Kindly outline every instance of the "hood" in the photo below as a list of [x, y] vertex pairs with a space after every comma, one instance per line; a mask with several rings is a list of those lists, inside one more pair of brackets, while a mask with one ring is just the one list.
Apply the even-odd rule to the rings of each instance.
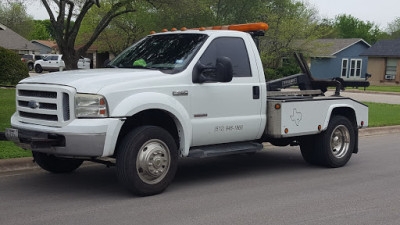
[[75, 88], [78, 92], [89, 93], [98, 93], [100, 89], [101, 89], [107, 85], [121, 83], [125, 83], [129, 81], [142, 81], [146, 79], [150, 79], [158, 77], [167, 76], [171, 76], [157, 70], [139, 69], [131, 69], [109, 68], [99, 69], [77, 70], [61, 72], [50, 73], [27, 78], [19, 82], [22, 83], [28, 83], [49, 84], [62, 85], [69, 86]]

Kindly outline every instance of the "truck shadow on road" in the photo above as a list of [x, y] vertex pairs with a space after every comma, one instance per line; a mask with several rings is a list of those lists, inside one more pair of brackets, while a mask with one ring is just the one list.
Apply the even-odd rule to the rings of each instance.
[[289, 150], [285, 149], [282, 151], [278, 149], [271, 151], [262, 151], [250, 155], [246, 154], [242, 154], [201, 159], [182, 159], [179, 164], [178, 172], [174, 181], [178, 186], [180, 183], [197, 182], [204, 182], [228, 178], [239, 179], [251, 175], [255, 176], [259, 175], [265, 177], [271, 174], [282, 173], [288, 173], [301, 170], [306, 170], [311, 168], [302, 158], [300, 152], [292, 148]]
[[[190, 191], [190, 187], [186, 186], [199, 185], [205, 187], [211, 183], [217, 183], [223, 180], [239, 180], [250, 176], [259, 179], [268, 179], [273, 177], [297, 174], [307, 170], [316, 170], [304, 162], [298, 149], [294, 148], [284, 148], [280, 150], [263, 151], [252, 155], [243, 154], [219, 157], [200, 159], [190, 159], [186, 158], [179, 161], [178, 171], [175, 178], [167, 192], [173, 193], [175, 189], [181, 190]], [[37, 172], [14, 184], [32, 191], [33, 187], [37, 193], [60, 195], [79, 195], [85, 197], [102, 195], [113, 196], [119, 196], [125, 198], [132, 195], [119, 184], [115, 172], [115, 168], [106, 168], [100, 165], [94, 165], [81, 168], [75, 172], [68, 174], [53, 174], [41, 171]]]

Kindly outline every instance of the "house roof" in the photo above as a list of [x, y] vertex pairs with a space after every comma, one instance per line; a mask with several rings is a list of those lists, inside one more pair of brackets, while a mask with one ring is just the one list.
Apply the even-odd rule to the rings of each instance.
[[0, 46], [11, 50], [39, 50], [38, 47], [33, 44], [18, 34], [7, 27], [1, 24], [0, 25]]
[[370, 48], [365, 51], [361, 55], [367, 56], [386, 57], [400, 57], [400, 37], [399, 39], [393, 40], [383, 40], [379, 41]]
[[318, 39], [305, 44], [304, 42], [300, 45], [304, 46], [301, 48], [305, 48], [311, 50], [312, 50], [312, 55], [315, 57], [333, 57], [338, 53], [360, 42], [364, 44], [369, 47], [371, 46], [371, 45], [367, 43], [367, 42], [360, 38], [352, 38], [348, 39]]
[[36, 43], [35, 42], [50, 48], [52, 49], [57, 47], [57, 43], [55, 41], [49, 40], [32, 40], [32, 43]]
[[[58, 46], [56, 41], [46, 40], [32, 40], [32, 43], [37, 43], [44, 46], [48, 47], [52, 49], [58, 49]], [[98, 47], [94, 45], [91, 45], [87, 51], [88, 52], [94, 52], [98, 50]], [[83, 46], [84, 45], [77, 45], [76, 47], [75, 45], [75, 50], [76, 50]]]

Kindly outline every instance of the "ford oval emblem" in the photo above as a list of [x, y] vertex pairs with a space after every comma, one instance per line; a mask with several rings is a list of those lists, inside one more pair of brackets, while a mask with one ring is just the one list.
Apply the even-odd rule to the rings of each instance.
[[31, 100], [30, 102], [29, 100], [28, 107], [30, 107], [31, 109], [35, 109], [39, 107], [41, 105], [39, 103], [33, 100]]

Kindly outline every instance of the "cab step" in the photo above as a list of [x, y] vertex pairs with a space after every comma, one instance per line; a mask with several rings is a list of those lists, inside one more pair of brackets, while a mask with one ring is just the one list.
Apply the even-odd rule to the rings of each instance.
[[250, 153], [259, 151], [263, 149], [263, 145], [261, 143], [253, 142], [237, 142], [239, 143], [234, 143], [222, 144], [206, 146], [197, 146], [190, 149], [188, 157], [195, 158], [202, 158], [219, 156], [235, 154], [246, 153]]

